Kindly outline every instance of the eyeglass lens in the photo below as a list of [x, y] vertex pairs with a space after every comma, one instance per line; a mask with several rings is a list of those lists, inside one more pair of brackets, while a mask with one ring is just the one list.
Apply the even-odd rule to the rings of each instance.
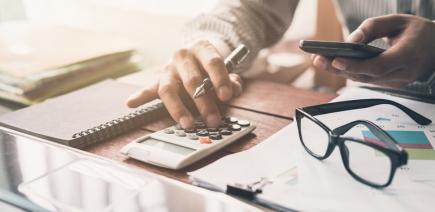
[[345, 140], [343, 148], [347, 154], [343, 156], [348, 157], [348, 166], [351, 171], [356, 175], [365, 180], [373, 184], [379, 185], [383, 185], [387, 183], [389, 179], [392, 165], [389, 157], [382, 152], [375, 149], [367, 145], [349, 140]]
[[[348, 137], [353, 139], [344, 139], [341, 153], [347, 160], [349, 170], [355, 175], [364, 180], [376, 185], [383, 185], [387, 183], [390, 177], [391, 169], [392, 165], [391, 160], [386, 154], [366, 144], [373, 143], [381, 146], [385, 146], [383, 141], [372, 134], [366, 126], [362, 125], [357, 125], [343, 135], [340, 136], [344, 138]], [[301, 132], [301, 139], [307, 150], [313, 155], [317, 157], [321, 157], [325, 156], [329, 142], [329, 136], [325, 129], [324, 129], [312, 120], [306, 117], [303, 117], [300, 122]]]
[[301, 120], [300, 124], [302, 141], [306, 147], [311, 153], [312, 154], [318, 157], [323, 157], [326, 153], [328, 146], [329, 140], [329, 136], [327, 132], [321, 127], [316, 123], [310, 119], [304, 116]]

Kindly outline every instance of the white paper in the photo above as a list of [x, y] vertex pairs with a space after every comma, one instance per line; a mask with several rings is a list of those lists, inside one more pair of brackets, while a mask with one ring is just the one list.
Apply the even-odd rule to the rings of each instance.
[[[270, 138], [249, 150], [225, 157], [199, 170], [189, 173], [192, 177], [224, 188], [227, 183], [251, 183], [257, 181], [262, 177], [267, 177], [273, 182], [266, 186], [258, 197], [294, 209], [306, 211], [433, 211], [435, 207], [435, 152], [435, 125], [420, 126], [414, 122], [403, 112], [391, 105], [380, 105], [363, 109], [341, 112], [317, 117], [332, 129], [358, 119], [366, 119], [374, 122], [390, 133], [395, 130], [397, 135], [412, 135], [425, 137], [428, 142], [423, 142], [426, 149], [409, 150], [410, 159], [407, 165], [398, 169], [391, 185], [384, 189], [374, 189], [355, 180], [344, 168], [338, 148], [334, 150], [333, 154], [324, 161], [320, 161], [311, 156], [303, 149], [298, 136], [295, 123], [284, 128]], [[395, 97], [364, 89], [354, 88], [345, 92], [333, 101], [368, 98], [380, 98], [389, 99], [400, 103], [435, 121], [435, 105]], [[362, 132], [356, 129], [350, 133], [357, 136], [363, 136]]]

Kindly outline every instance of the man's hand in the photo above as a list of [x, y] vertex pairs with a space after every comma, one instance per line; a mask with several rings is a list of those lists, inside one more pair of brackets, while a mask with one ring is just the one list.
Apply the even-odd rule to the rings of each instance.
[[160, 97], [173, 119], [179, 123], [184, 128], [189, 128], [193, 127], [194, 118], [192, 114], [193, 109], [186, 106], [186, 102], [182, 99], [191, 99], [197, 86], [201, 84], [204, 78], [209, 75], [215, 90], [193, 100], [199, 113], [206, 122], [208, 126], [217, 127], [221, 121], [221, 116], [216, 102], [230, 100], [232, 97], [240, 95], [242, 90], [241, 78], [236, 74], [229, 74], [224, 64], [224, 60], [215, 47], [209, 41], [199, 41], [190, 47], [177, 50], [169, 64], [165, 68], [154, 85], [145, 88], [129, 97], [126, 104], [130, 107], [135, 107]]
[[421, 17], [410, 15], [395, 14], [371, 18], [364, 21], [348, 38], [348, 42], [355, 42], [368, 43], [379, 38], [384, 38], [391, 46], [390, 48], [378, 56], [370, 59], [363, 60], [344, 58], [327, 58], [317, 55], [313, 55], [313, 65], [317, 68], [341, 75], [352, 80], [397, 88], [417, 80], [425, 80], [435, 69], [435, 23]]

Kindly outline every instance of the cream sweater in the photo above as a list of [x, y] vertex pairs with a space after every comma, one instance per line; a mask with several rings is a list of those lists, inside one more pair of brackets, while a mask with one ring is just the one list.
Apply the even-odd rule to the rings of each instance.
[[[246, 64], [249, 65], [261, 49], [270, 46], [280, 40], [283, 35], [287, 30], [292, 20], [293, 15], [298, 4], [298, 0], [221, 0], [217, 6], [211, 13], [202, 15], [189, 23], [186, 28], [186, 42], [191, 42], [201, 39], [206, 39], [213, 43], [224, 56], [229, 54], [230, 50], [235, 48], [238, 44], [243, 43], [252, 51]], [[338, 10], [348, 31], [352, 31], [356, 29], [362, 21], [369, 17], [377, 16], [394, 13], [409, 13], [425, 17], [434, 20], [435, 12], [434, 1], [430, 0], [360, 0], [337, 0]], [[435, 96], [435, 72], [426, 82], [414, 82], [403, 88], [403, 89], [421, 94]], [[373, 44], [378, 45], [385, 45], [380, 39]], [[239, 68], [239, 70], [245, 70], [247, 66]]]

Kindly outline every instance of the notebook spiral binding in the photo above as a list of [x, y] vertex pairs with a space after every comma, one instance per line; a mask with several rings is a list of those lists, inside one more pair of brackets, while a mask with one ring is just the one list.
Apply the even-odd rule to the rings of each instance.
[[143, 116], [148, 115], [152, 116], [154, 114], [159, 110], [164, 108], [163, 102], [159, 101], [156, 103], [137, 110], [119, 118], [115, 119], [91, 128], [73, 134], [72, 137], [75, 140], [84, 140], [79, 143], [74, 143], [76, 147], [82, 146], [86, 146], [93, 143], [115, 136], [119, 134], [135, 127], [147, 120]]

